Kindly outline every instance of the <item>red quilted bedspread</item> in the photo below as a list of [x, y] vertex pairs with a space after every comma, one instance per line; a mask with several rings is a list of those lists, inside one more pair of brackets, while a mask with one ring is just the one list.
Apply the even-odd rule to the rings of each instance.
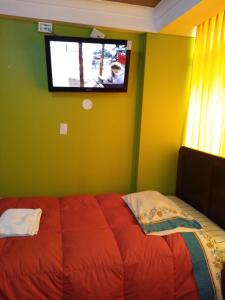
[[9, 208], [42, 208], [43, 212], [38, 234], [32, 237], [0, 238], [0, 299], [21, 300], [44, 300], [48, 299], [53, 300], [61, 299], [80, 300], [153, 300], [161, 299], [172, 300], [195, 300], [199, 299], [198, 293], [192, 271], [191, 258], [183, 240], [179, 234], [170, 235], [166, 237], [152, 236], [146, 236], [119, 195], [115, 194], [96, 196], [78, 196], [58, 198], [47, 197], [25, 198], [10, 198], [0, 200], [0, 213]]

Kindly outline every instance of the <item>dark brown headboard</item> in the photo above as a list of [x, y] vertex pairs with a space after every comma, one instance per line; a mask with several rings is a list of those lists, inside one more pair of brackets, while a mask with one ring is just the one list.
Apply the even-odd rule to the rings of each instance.
[[225, 158], [223, 158], [185, 147], [181, 147], [179, 153], [178, 167], [177, 176], [176, 195], [187, 202], [198, 210], [202, 212], [220, 226], [225, 229]]

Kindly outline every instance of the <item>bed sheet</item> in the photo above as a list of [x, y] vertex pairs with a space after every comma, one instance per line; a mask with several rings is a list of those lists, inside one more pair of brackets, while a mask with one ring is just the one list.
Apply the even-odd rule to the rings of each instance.
[[223, 261], [225, 261], [225, 231], [219, 226], [212, 221], [203, 214], [194, 208], [183, 200], [175, 196], [166, 196], [175, 202], [182, 210], [188, 214], [192, 215], [203, 227], [204, 229], [209, 235], [214, 242], [215, 243], [215, 247], [219, 250]]

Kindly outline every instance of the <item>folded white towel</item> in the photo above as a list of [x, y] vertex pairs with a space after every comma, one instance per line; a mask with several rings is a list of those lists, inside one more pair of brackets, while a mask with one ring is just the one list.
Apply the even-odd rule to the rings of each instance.
[[27, 236], [32, 235], [30, 236], [37, 234], [37, 233], [39, 229], [40, 219], [42, 212], [43, 211], [39, 208], [37, 209], [8, 209], [1, 215], [0, 220], [0, 238], [6, 237]]

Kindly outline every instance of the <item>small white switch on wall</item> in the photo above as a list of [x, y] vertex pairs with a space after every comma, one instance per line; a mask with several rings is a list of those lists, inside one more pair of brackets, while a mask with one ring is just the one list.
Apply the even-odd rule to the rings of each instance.
[[67, 123], [60, 123], [60, 130], [59, 131], [60, 135], [67, 135], [67, 126], [68, 128]]

